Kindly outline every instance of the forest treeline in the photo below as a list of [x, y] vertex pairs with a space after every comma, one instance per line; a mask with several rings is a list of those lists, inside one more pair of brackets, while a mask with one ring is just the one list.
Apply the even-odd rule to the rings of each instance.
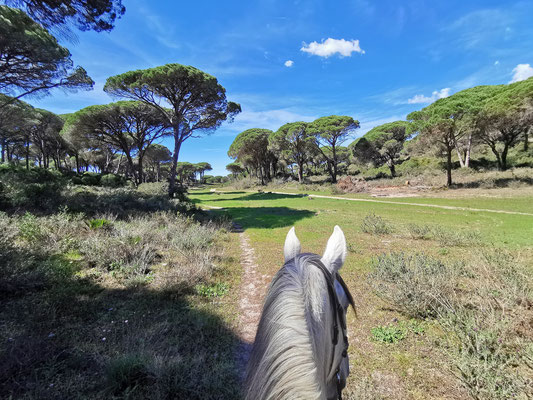
[[[58, 115], [46, 110], [36, 109], [20, 99], [25, 96], [49, 94], [51, 89], [78, 90], [92, 89], [94, 82], [80, 66], [74, 67], [69, 50], [60, 45], [48, 28], [53, 27], [68, 32], [72, 24], [82, 30], [106, 31], [113, 29], [113, 22], [125, 12], [120, 0], [101, 0], [95, 1], [64, 0], [47, 6], [29, 0], [22, 2], [15, 1], [7, 2], [19, 8], [0, 5], [0, 140], [3, 162], [48, 168], [79, 172], [90, 169], [103, 173], [121, 174], [137, 184], [150, 180], [169, 179], [169, 195], [174, 196], [184, 181], [193, 179], [197, 174], [202, 181], [205, 171], [212, 169], [208, 163], [195, 164], [178, 162], [181, 146], [189, 138], [214, 131], [223, 121], [231, 121], [241, 110], [240, 105], [226, 99], [225, 90], [214, 77], [193, 67], [176, 64], [170, 64], [143, 70], [130, 71], [108, 78], [104, 88], [105, 92], [121, 100], [114, 103], [90, 106], [66, 115]], [[172, 151], [157, 143], [167, 136], [173, 139]]]
[[[125, 12], [121, 2], [116, 0], [96, 1], [63, 0], [45, 10], [38, 9], [41, 1], [7, 2], [19, 8], [0, 5], [0, 141], [2, 162], [23, 165], [27, 168], [37, 166], [79, 173], [86, 171], [120, 175], [137, 184], [148, 181], [168, 180], [171, 197], [185, 182], [205, 180], [204, 174], [212, 167], [207, 163], [192, 164], [178, 161], [182, 144], [190, 138], [212, 133], [225, 121], [230, 122], [242, 110], [240, 105], [227, 99], [225, 90], [214, 77], [194, 67], [176, 64], [126, 72], [107, 79], [104, 91], [119, 100], [113, 103], [89, 106], [70, 114], [59, 115], [33, 107], [21, 99], [26, 96], [49, 94], [51, 89], [90, 90], [95, 83], [81, 66], [75, 66], [67, 49], [60, 45], [49, 29], [68, 31], [72, 24], [82, 30], [106, 31], [112, 29], [115, 20]], [[291, 122], [274, 131], [259, 128], [249, 129], [237, 135], [227, 154], [236, 161], [226, 166], [232, 177], [255, 176], [264, 184], [273, 178], [296, 176], [301, 183], [309, 175], [327, 175], [334, 184], [340, 174], [356, 174], [362, 169], [387, 167], [392, 177], [396, 174], [396, 166], [412, 157], [421, 155], [441, 159], [447, 172], [447, 184], [452, 185], [452, 171], [456, 163], [465, 168], [469, 168], [473, 156], [491, 151], [500, 170], [508, 168], [508, 153], [521, 142], [526, 153], [533, 120], [533, 77], [527, 80], [507, 85], [481, 86], [461, 91], [408, 115], [406, 120], [380, 125], [346, 146], [355, 136], [361, 124], [350, 116], [325, 116], [311, 122]], [[170, 149], [160, 144], [166, 136], [174, 144]], [[225, 177], [208, 177], [210, 181], [224, 181]], [[70, 13], [71, 9], [86, 10], [80, 14]]]
[[305, 176], [326, 174], [334, 184], [339, 174], [357, 174], [361, 169], [386, 167], [393, 178], [396, 174], [396, 166], [412, 157], [421, 156], [441, 159], [445, 167], [448, 185], [452, 185], [452, 171], [457, 162], [460, 168], [470, 168], [472, 156], [491, 153], [500, 171], [509, 168], [508, 156], [511, 149], [520, 146], [529, 163], [533, 160], [528, 154], [528, 143], [533, 125], [533, 77], [523, 81], [506, 85], [480, 86], [464, 90], [445, 98], [440, 99], [421, 110], [410, 113], [405, 120], [386, 123], [374, 128], [345, 147], [360, 126], [359, 122], [348, 116], [334, 116], [323, 117], [311, 122], [298, 121], [283, 125], [276, 131], [265, 129], [249, 129], [239, 134], [229, 148], [228, 155], [236, 161], [225, 167], [234, 177], [255, 176], [264, 183], [276, 176], [297, 176], [302, 183]]

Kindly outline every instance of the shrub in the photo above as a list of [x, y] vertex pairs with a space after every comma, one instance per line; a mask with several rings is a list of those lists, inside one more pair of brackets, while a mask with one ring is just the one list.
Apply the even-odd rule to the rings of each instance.
[[428, 239], [431, 237], [432, 231], [430, 226], [426, 225], [422, 225], [412, 224], [412, 223], [407, 226], [408, 231], [410, 235], [413, 239]]
[[113, 174], [106, 174], [101, 177], [100, 181], [100, 185], [106, 187], [110, 187], [114, 188], [122, 186], [126, 185], [125, 184], [125, 180], [122, 176]]
[[380, 217], [370, 212], [363, 220], [361, 224], [361, 230], [366, 233], [379, 235], [383, 235], [388, 234], [392, 232], [392, 227], [384, 220]]
[[504, 399], [515, 398], [516, 394], [521, 392], [526, 388], [526, 384], [514, 368], [520, 361], [520, 352], [510, 347], [508, 342], [510, 325], [510, 320], [502, 319], [500, 314], [487, 309], [470, 310], [461, 308], [458, 312], [446, 314], [440, 321], [446, 332], [448, 341], [445, 350], [452, 361], [455, 368], [454, 371], [459, 379], [468, 390], [471, 396], [476, 399]]
[[407, 224], [407, 230], [410, 237], [414, 239], [420, 239], [424, 240], [433, 239], [437, 241], [442, 246], [458, 247], [459, 246], [471, 246], [480, 242], [480, 237], [479, 232], [470, 230], [471, 231], [453, 231], [438, 225], [433, 226], [427, 225]]
[[41, 239], [42, 235], [41, 227], [37, 219], [32, 213], [26, 212], [19, 222], [19, 233], [20, 237], [29, 242], [33, 242]]
[[438, 241], [441, 246], [468, 246], [479, 242], [480, 238], [478, 232], [474, 231], [453, 231], [442, 227], [437, 225], [432, 230], [432, 234], [434, 238]]
[[381, 297], [401, 307], [402, 311], [413, 317], [421, 317], [436, 316], [453, 308], [455, 303], [454, 278], [457, 274], [457, 269], [436, 259], [423, 254], [407, 255], [403, 253], [392, 253], [379, 256], [373, 261], [374, 269], [370, 276], [370, 283]]
[[137, 187], [137, 191], [144, 194], [153, 196], [166, 195], [168, 196], [168, 186], [169, 188], [168, 182], [150, 182], [148, 183], [142, 183]]
[[474, 399], [486, 399], [529, 398], [532, 394], [532, 378], [522, 373], [527, 366], [531, 367], [530, 331], [524, 328], [532, 301], [532, 283], [528, 270], [524, 268], [503, 249], [481, 249], [470, 259], [467, 267], [460, 265], [453, 266], [422, 255], [406, 256], [400, 253], [381, 256], [375, 263], [375, 271], [370, 275], [371, 283], [379, 295], [394, 303], [403, 311], [414, 316], [435, 318], [443, 332], [444, 344], [443, 348], [451, 362], [451, 368]]
[[90, 172], [84, 172], [81, 178], [81, 182], [83, 185], [94, 186], [98, 185], [100, 183], [101, 175], [96, 173]]

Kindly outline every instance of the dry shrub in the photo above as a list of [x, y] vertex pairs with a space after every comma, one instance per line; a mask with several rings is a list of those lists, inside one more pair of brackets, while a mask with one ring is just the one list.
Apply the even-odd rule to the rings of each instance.
[[524, 325], [533, 320], [532, 310], [533, 298], [531, 277], [511, 254], [499, 249], [488, 248], [481, 251], [466, 263], [453, 265], [421, 254], [410, 256], [398, 252], [380, 256], [374, 262], [375, 270], [370, 276], [371, 284], [380, 296], [393, 303], [409, 315], [424, 318], [433, 318], [441, 327], [445, 335], [443, 349], [451, 362], [452, 370], [474, 399], [492, 399], [525, 398], [533, 395], [533, 372], [531, 360], [532, 329], [524, 331]]
[[350, 176], [342, 177], [338, 182], [336, 186], [341, 192], [346, 193], [355, 193], [366, 192], [368, 189], [368, 184], [364, 178], [358, 178]]
[[410, 237], [414, 239], [425, 240], [434, 239], [442, 246], [449, 246], [453, 247], [462, 246], [462, 247], [475, 245], [480, 243], [480, 236], [479, 232], [471, 230], [465, 231], [452, 230], [438, 225], [430, 226], [432, 225], [420, 225], [411, 223], [407, 225], [407, 230]]
[[[189, 288], [209, 275], [214, 267], [213, 258], [216, 252], [214, 241], [220, 226], [213, 224], [201, 224], [190, 218], [168, 212], [161, 212], [150, 215], [131, 218], [127, 221], [114, 220], [110, 229], [99, 229], [90, 231], [85, 241], [81, 244], [80, 251], [87, 261], [95, 267], [110, 271], [120, 280], [133, 285], [155, 281], [158, 285]], [[156, 278], [150, 273], [157, 267], [159, 271]]]
[[372, 286], [380, 296], [402, 308], [409, 316], [421, 318], [434, 317], [442, 313], [444, 309], [452, 307], [455, 302], [454, 281], [457, 272], [455, 268], [436, 259], [423, 254], [408, 255], [403, 253], [391, 253], [378, 256], [374, 261], [374, 270], [369, 278]]

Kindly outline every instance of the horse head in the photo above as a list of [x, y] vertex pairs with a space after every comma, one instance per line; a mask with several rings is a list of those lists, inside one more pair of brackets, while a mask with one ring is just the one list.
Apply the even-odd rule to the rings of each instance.
[[344, 263], [347, 252], [346, 240], [341, 229], [337, 225], [327, 243], [323, 256], [311, 253], [301, 253], [301, 244], [296, 235], [294, 227], [289, 230], [284, 245], [284, 264], [273, 279], [265, 299], [264, 307], [248, 367], [246, 383], [246, 399], [253, 400], [305, 398], [321, 400], [339, 399], [349, 373], [348, 346], [346, 315], [348, 307], [354, 304], [352, 297], [339, 273]]

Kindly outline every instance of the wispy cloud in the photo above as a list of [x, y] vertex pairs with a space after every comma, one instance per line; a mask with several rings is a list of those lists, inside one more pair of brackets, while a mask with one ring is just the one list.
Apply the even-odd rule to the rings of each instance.
[[433, 91], [431, 96], [426, 96], [422, 94], [418, 94], [407, 100], [407, 104], [426, 104], [431, 103], [439, 99], [447, 97], [450, 95], [450, 88], [444, 88], [439, 91]]
[[533, 76], [533, 69], [530, 64], [519, 64], [512, 70], [513, 76], [512, 80], [508, 83], [512, 83], [520, 81], [525, 80]]
[[513, 24], [513, 17], [511, 12], [505, 9], [484, 9], [471, 12], [459, 18], [450, 24], [443, 28], [443, 32], [454, 34], [455, 38], [450, 39], [458, 46], [467, 49], [471, 49], [484, 43], [488, 43], [494, 38], [501, 39], [509, 36], [512, 32], [509, 26]]
[[152, 13], [144, 6], [139, 7], [139, 12], [143, 15], [148, 28], [148, 33], [158, 41], [162, 45], [171, 49], [176, 49], [180, 48], [179, 42], [170, 39], [176, 37], [175, 32], [173, 25], [167, 22], [161, 17]]
[[294, 61], [290, 60], [286, 60], [284, 64], [285, 66], [290, 68], [291, 67], [294, 65]]
[[362, 54], [366, 52], [360, 48], [359, 40], [350, 40], [329, 38], [319, 43], [315, 41], [308, 44], [304, 43], [300, 51], [326, 58], [336, 54], [342, 57], [350, 57], [354, 52]]

